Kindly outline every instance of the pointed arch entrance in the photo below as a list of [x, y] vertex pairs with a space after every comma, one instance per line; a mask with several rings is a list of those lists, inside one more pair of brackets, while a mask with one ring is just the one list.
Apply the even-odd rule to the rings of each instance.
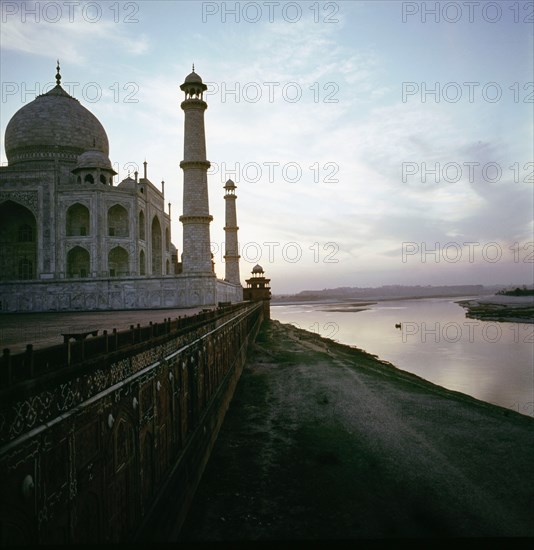
[[34, 215], [28, 208], [9, 200], [0, 204], [0, 280], [36, 279], [37, 275], [37, 223]]

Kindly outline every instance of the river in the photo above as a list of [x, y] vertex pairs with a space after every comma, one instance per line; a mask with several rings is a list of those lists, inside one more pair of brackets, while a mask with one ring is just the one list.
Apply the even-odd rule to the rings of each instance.
[[323, 304], [271, 305], [271, 317], [284, 323], [289, 323], [345, 344], [356, 346], [400, 368], [441, 386], [470, 395], [478, 399], [508, 408], [534, 417], [534, 325], [523, 323], [502, 323], [465, 318], [465, 309], [455, 303], [468, 297], [383, 301], [367, 306], [365, 311], [350, 311], [346, 304]]

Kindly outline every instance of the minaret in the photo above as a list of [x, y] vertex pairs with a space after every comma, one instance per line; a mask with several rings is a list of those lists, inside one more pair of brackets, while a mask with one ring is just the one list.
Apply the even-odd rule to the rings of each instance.
[[212, 270], [209, 225], [213, 218], [209, 213], [207, 178], [207, 171], [211, 165], [206, 158], [206, 152], [204, 122], [204, 112], [207, 108], [207, 104], [203, 99], [203, 93], [207, 88], [199, 75], [195, 73], [193, 65], [193, 72], [187, 76], [184, 82], [180, 87], [185, 93], [185, 100], [180, 104], [185, 113], [184, 132], [184, 160], [179, 164], [183, 171], [183, 215], [179, 218], [183, 225], [183, 251], [182, 258], [184, 274], [205, 274], [215, 276]]
[[230, 178], [226, 183], [224, 187], [226, 191], [225, 197], [226, 207], [226, 224], [224, 228], [225, 234], [225, 280], [238, 285], [240, 284], [239, 264], [238, 243], [237, 232], [239, 228], [237, 225], [236, 206], [236, 197], [235, 193], [236, 185]]

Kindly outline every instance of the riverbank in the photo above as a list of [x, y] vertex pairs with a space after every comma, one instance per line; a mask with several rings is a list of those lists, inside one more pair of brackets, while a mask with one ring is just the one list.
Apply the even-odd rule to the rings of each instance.
[[533, 419], [429, 383], [361, 351], [320, 337], [315, 334], [273, 321], [262, 329], [240, 381], [181, 535], [169, 534], [158, 540], [203, 541], [259, 541], [314, 540], [329, 541], [392, 537], [465, 537], [534, 536], [532, 513]]
[[458, 304], [467, 309], [466, 317], [487, 321], [509, 322], [520, 323], [534, 323], [534, 296], [519, 296], [493, 295], [470, 300], [457, 301]]

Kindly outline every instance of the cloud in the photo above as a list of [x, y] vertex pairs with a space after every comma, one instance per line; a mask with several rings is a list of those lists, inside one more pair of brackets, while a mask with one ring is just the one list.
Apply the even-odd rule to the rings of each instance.
[[[145, 33], [133, 33], [137, 29], [130, 25], [120, 25], [110, 19], [112, 12], [103, 10], [104, 17], [92, 22], [96, 15], [84, 9], [84, 5], [78, 6], [71, 5], [69, 10], [68, 3], [50, 2], [23, 2], [18, 6], [11, 2], [17, 9], [15, 13], [9, 12], [2, 25], [2, 49], [38, 56], [59, 57], [63, 61], [75, 64], [94, 63], [95, 50], [105, 50], [109, 56], [111, 50], [141, 56], [149, 50], [149, 39]], [[92, 6], [102, 10], [99, 3], [91, 2]]]
[[[328, 274], [348, 281], [355, 271], [398, 273], [401, 242], [496, 241], [504, 244], [527, 240], [532, 230], [532, 205], [529, 184], [524, 182], [533, 127], [521, 117], [523, 104], [513, 105], [513, 112], [502, 105], [423, 103], [414, 97], [403, 104], [399, 82], [409, 74], [428, 81], [425, 67], [405, 42], [387, 38], [372, 40], [352, 28], [371, 17], [371, 4], [353, 3], [338, 14], [339, 25], [314, 24], [312, 10], [299, 23], [275, 22], [200, 25], [200, 2], [171, 12], [177, 21], [156, 19], [146, 3], [143, 25], [116, 25], [109, 14], [95, 25], [82, 20], [45, 25], [9, 21], [2, 29], [2, 51], [56, 57], [59, 50], [61, 61], [81, 67], [71, 79], [65, 68], [64, 80], [90, 78], [102, 83], [102, 101], [86, 106], [100, 118], [109, 135], [112, 161], [124, 166], [129, 160], [141, 164], [146, 155], [151, 181], [166, 180], [166, 200], [173, 203], [173, 240], [179, 245], [182, 227], [177, 218], [181, 208], [183, 131], [182, 92], [178, 89], [193, 60], [200, 75], [211, 85], [205, 119], [208, 157], [215, 167], [209, 178], [212, 240], [224, 241], [223, 162], [228, 170], [238, 167], [237, 186], [240, 242], [298, 242], [308, 254], [297, 266], [287, 262], [271, 268], [283, 278], [298, 280], [303, 265], [310, 267], [307, 276], [320, 278], [323, 265], [313, 262], [314, 245], [338, 244], [340, 264], [329, 267]], [[491, 183], [477, 169], [472, 182], [463, 162], [498, 163], [503, 169], [501, 180]], [[431, 171], [435, 165], [459, 164], [464, 170], [458, 182], [443, 176], [436, 182], [431, 172], [423, 179], [423, 161]], [[426, 55], [437, 73], [447, 68], [439, 45], [429, 43]], [[124, 103], [122, 87], [130, 81], [138, 85], [137, 103]], [[263, 172], [257, 181], [243, 173], [245, 165], [258, 164]], [[283, 167], [298, 163], [302, 175], [293, 181]], [[403, 178], [403, 163], [415, 163], [416, 173]], [[516, 183], [509, 166], [518, 161], [521, 181]], [[120, 85], [121, 102], [114, 101], [115, 81]], [[193, 19], [176, 15], [185, 9], [195, 13]], [[156, 4], [159, 18], [168, 8], [166, 4]], [[267, 163], [276, 163], [272, 180]], [[301, 97], [293, 102], [290, 96], [300, 89]], [[253, 101], [258, 88], [262, 97]], [[361, 13], [347, 21], [356, 9]]]

